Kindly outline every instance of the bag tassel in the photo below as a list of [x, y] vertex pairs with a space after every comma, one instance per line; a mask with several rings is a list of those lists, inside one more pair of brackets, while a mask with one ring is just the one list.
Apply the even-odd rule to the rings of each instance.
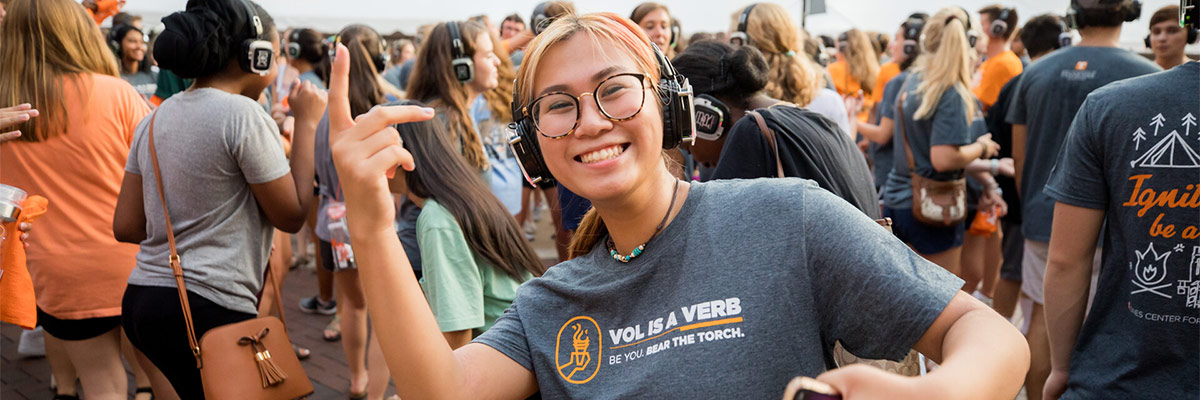
[[239, 340], [239, 344], [244, 345], [250, 345], [252, 351], [254, 355], [262, 383], [264, 389], [281, 383], [288, 378], [285, 372], [271, 360], [271, 355], [261, 341], [269, 332], [269, 328], [265, 328], [254, 336], [247, 336], [243, 337]]

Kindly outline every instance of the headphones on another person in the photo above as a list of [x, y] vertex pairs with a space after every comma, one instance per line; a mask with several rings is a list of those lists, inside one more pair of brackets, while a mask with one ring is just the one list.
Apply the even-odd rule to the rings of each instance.
[[458, 22], [454, 21], [448, 21], [446, 25], [451, 38], [452, 71], [459, 82], [464, 84], [472, 81], [474, 77], [474, 68], [473, 59], [465, 54], [465, 48], [459, 32]]
[[239, 0], [247, 10], [249, 21], [247, 25], [249, 29], [249, 37], [241, 43], [240, 48], [244, 56], [236, 57], [240, 66], [244, 71], [264, 76], [270, 72], [274, 63], [275, 53], [272, 43], [263, 37], [264, 31], [262, 23], [253, 6], [247, 0]]
[[730, 35], [730, 43], [736, 46], [750, 45], [750, 41], [747, 32], [748, 19], [752, 10], [757, 4], [752, 4], [744, 8], [738, 19], [737, 30]]
[[709, 94], [699, 94], [695, 96], [694, 103], [696, 138], [708, 141], [716, 141], [720, 139], [727, 129], [730, 122], [729, 118], [731, 113], [727, 105]]
[[[384, 72], [390, 59], [390, 55], [387, 47], [386, 40], [372, 28], [366, 27], [376, 34], [379, 39], [379, 55], [371, 56], [371, 60], [379, 74]], [[336, 56], [336, 47], [341, 39], [340, 33], [329, 37], [326, 44], [327, 48], [327, 53], [331, 63]], [[291, 51], [291, 44], [289, 44], [289, 51]]]
[[[1079, 29], [1080, 25], [1079, 16], [1079, 11], [1084, 9], [1083, 5], [1078, 4], [1078, 0], [1071, 0], [1070, 5], [1065, 17], [1068, 25], [1072, 29]], [[1130, 12], [1123, 16], [1123, 22], [1131, 22], [1140, 18], [1143, 3], [1139, 0], [1132, 0]], [[1110, 3], [1112, 1], [1098, 0], [1097, 3]], [[1117, 1], [1118, 8], [1125, 1]]]
[[1073, 44], [1073, 40], [1070, 27], [1061, 19], [1057, 19], [1057, 24], [1060, 29], [1060, 33], [1056, 45], [1055, 49], [1069, 47]]
[[300, 34], [300, 29], [294, 29], [289, 36], [287, 51], [289, 58], [299, 58], [301, 51], [301, 47], [298, 42]]
[[535, 36], [541, 33], [553, 21], [549, 17], [545, 15], [546, 9], [552, 3], [548, 1], [538, 4], [533, 11], [530, 21], [530, 28]]
[[[970, 16], [971, 15], [966, 9], [961, 6], [956, 6], [965, 13], [965, 31], [969, 46], [970, 47], [974, 48], [978, 41], [978, 34], [973, 29]], [[959, 19], [959, 17], [955, 15], [951, 15], [945, 22], [946, 26], [951, 20]]]
[[[1200, 32], [1197, 28], [1185, 27], [1185, 30], [1187, 34], [1187, 44], [1196, 44], [1197, 42], [1198, 36], [1200, 36]], [[1151, 39], [1151, 34], [1147, 34], [1144, 38], [1144, 41], [1146, 48], [1152, 48]]]
[[119, 26], [112, 27], [108, 34], [107, 42], [109, 46], [114, 53], [118, 58], [118, 62], [123, 55], [121, 43], [122, 38], [117, 38], [119, 30], [120, 32], [121, 25], [117, 25]]
[[845, 54], [849, 52], [848, 35], [848, 30], [847, 32], [843, 32], [839, 34], [838, 38], [837, 47], [839, 52]]
[[908, 57], [916, 56], [920, 51], [921, 47], [919, 41], [926, 22], [924, 19], [916, 18], [911, 18], [903, 24], [903, 43], [902, 52]]
[[[659, 48], [650, 42], [658, 63], [661, 76], [656, 86], [659, 100], [663, 106], [663, 149], [673, 149], [685, 141], [692, 141], [697, 133], [693, 90], [687, 78], [678, 72]], [[512, 109], [513, 122], [508, 125], [513, 134], [508, 142], [518, 161], [526, 180], [531, 184], [554, 181], [553, 177], [546, 165], [538, 143], [538, 132], [525, 106], [521, 105], [518, 98], [520, 91], [519, 86], [514, 82]]]
[[991, 21], [990, 31], [992, 35], [998, 37], [1003, 36], [1007, 32], [1009, 27], [1007, 21], [1011, 14], [1011, 9], [1007, 7], [1003, 7], [1000, 12], [997, 18]]

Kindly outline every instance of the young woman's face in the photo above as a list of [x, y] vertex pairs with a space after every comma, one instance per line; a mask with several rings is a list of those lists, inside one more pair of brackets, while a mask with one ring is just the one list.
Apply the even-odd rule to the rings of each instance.
[[1187, 44], [1187, 32], [1174, 20], [1163, 21], [1151, 26], [1150, 41], [1152, 50], [1155, 55], [1165, 55], [1174, 56], [1182, 53]]
[[475, 52], [473, 58], [475, 76], [473, 80], [468, 83], [474, 91], [481, 93], [494, 88], [498, 86], [498, 68], [500, 61], [494, 52], [493, 44], [488, 33], [481, 33], [477, 38], [475, 42]]
[[888, 50], [893, 62], [898, 64], [904, 62], [906, 58], [903, 50], [904, 44], [904, 28], [900, 27], [896, 32], [892, 40], [889, 44]]
[[144, 58], [147, 50], [147, 46], [144, 40], [143, 34], [134, 30], [130, 30], [125, 35], [120, 43], [121, 49], [121, 54], [124, 61], [134, 61], [141, 62]]
[[639, 25], [645, 32], [652, 42], [665, 51], [670, 41], [670, 18], [667, 12], [661, 9], [657, 9], [649, 13], [640, 21]]
[[[607, 119], [598, 108], [594, 95], [583, 96], [579, 103], [579, 121], [573, 132], [565, 137], [552, 139], [539, 134], [538, 139], [546, 165], [554, 176], [569, 189], [583, 197], [595, 201], [623, 197], [639, 184], [660, 173], [663, 168], [662, 150], [663, 130], [661, 107], [650, 82], [643, 82], [639, 87], [631, 87], [631, 95], [644, 95], [640, 110], [629, 119], [618, 122]], [[573, 97], [596, 90], [601, 81], [620, 73], [644, 73], [631, 56], [620, 51], [615, 44], [597, 40], [585, 33], [578, 33], [569, 39], [554, 45], [544, 53], [534, 75], [533, 99], [550, 92], [562, 91]]]
[[411, 59], [415, 56], [415, 50], [414, 46], [410, 44], [405, 44], [407, 45], [403, 46], [400, 52], [400, 59], [398, 63], [399, 64]]

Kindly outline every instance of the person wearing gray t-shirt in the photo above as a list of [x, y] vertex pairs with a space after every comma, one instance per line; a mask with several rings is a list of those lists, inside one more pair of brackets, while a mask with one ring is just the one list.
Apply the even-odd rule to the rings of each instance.
[[1078, 30], [1082, 39], [1077, 45], [1058, 50], [1029, 65], [1023, 74], [1010, 105], [1007, 121], [1012, 124], [1013, 157], [1016, 168], [1015, 177], [1020, 194], [1023, 220], [1022, 233], [1025, 239], [1022, 261], [1022, 293], [1033, 301], [1028, 338], [1033, 359], [1026, 387], [1030, 393], [1040, 392], [1050, 371], [1045, 321], [1042, 305], [1045, 297], [1044, 281], [1055, 202], [1044, 190], [1067, 135], [1069, 126], [1087, 95], [1098, 88], [1114, 81], [1160, 71], [1159, 66], [1133, 53], [1116, 47], [1122, 23], [1135, 20], [1140, 12], [1140, 4], [1133, 0], [1109, 1], [1087, 0], [1073, 0], [1068, 18]]
[[[1112, 83], [1091, 93], [1075, 117], [1045, 191], [1057, 203], [1044, 285], [1057, 289], [1045, 295], [1046, 314], [1060, 317], [1048, 319], [1053, 373], [1045, 391], [1065, 399], [1200, 398], [1200, 370], [1196, 358], [1200, 353], [1200, 185], [1200, 130], [1197, 126], [1200, 104], [1200, 63], [1193, 61], [1163, 72]], [[1098, 282], [1090, 281], [1091, 256], [1102, 233], [1104, 246]], [[1090, 308], [1085, 308], [1090, 287], [1097, 294]]]

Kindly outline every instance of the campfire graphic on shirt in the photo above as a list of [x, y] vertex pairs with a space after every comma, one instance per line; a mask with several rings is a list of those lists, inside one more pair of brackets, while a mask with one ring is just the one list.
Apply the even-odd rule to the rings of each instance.
[[1137, 264], [1131, 266], [1134, 270], [1134, 277], [1133, 284], [1139, 288], [1130, 294], [1150, 293], [1170, 299], [1172, 296], [1160, 291], [1171, 286], [1169, 282], [1165, 284], [1160, 284], [1165, 280], [1167, 271], [1166, 270], [1167, 260], [1171, 253], [1169, 250], [1159, 255], [1155, 250], [1152, 242], [1145, 251], [1134, 251], [1137, 259]]

